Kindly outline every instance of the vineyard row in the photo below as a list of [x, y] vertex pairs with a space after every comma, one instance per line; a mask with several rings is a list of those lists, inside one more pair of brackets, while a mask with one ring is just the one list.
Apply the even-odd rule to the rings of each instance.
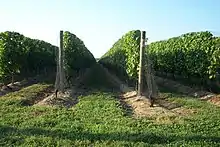
[[[211, 33], [206, 31], [207, 32], [195, 32], [184, 34], [178, 37], [174, 37], [167, 40], [155, 42], [150, 44], [146, 47], [145, 53], [149, 55], [150, 60], [155, 71], [164, 72], [181, 75], [182, 76], [188, 78], [192, 76], [197, 77], [204, 80], [211, 79], [217, 79], [218, 77], [220, 66], [220, 37], [214, 37]], [[139, 60], [140, 36], [140, 30], [135, 30], [129, 32], [122, 36], [112, 47], [107, 53], [103, 55], [99, 62], [108, 68], [116, 73], [122, 79], [136, 82], [138, 70]], [[147, 61], [145, 55], [145, 63]]]
[[[5, 83], [11, 77], [13, 81], [15, 75], [20, 75], [24, 77], [30, 75], [36, 75], [46, 71], [51, 71], [55, 72], [57, 63], [58, 51], [58, 47], [44, 41], [30, 38], [16, 32], [10, 32], [8, 31], [0, 33], [0, 78], [2, 83]], [[67, 75], [79, 72], [81, 69], [90, 67], [91, 64], [95, 63], [95, 59], [88, 49], [87, 49], [82, 41], [75, 35], [65, 30], [63, 38], [64, 43], [65, 63], [64, 68], [66, 69]]]

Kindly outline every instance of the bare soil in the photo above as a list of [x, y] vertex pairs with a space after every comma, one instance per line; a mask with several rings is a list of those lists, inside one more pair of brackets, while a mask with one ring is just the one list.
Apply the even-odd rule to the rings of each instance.
[[31, 106], [35, 104], [36, 104], [41, 101], [45, 98], [54, 93], [54, 89], [53, 86], [50, 86], [48, 87], [39, 93], [36, 94], [38, 95], [36, 95], [31, 99], [29, 99], [25, 101], [23, 101], [23, 105], [27, 106]]
[[39, 81], [43, 79], [42, 78], [41, 76], [37, 76], [35, 77], [27, 78], [26, 80], [18, 81], [13, 84], [11, 83], [7, 85], [5, 85], [1, 84], [0, 87], [0, 96], [2, 96], [8, 94], [8, 93], [17, 91], [23, 88], [39, 82]]
[[130, 106], [133, 110], [133, 115], [135, 118], [146, 117], [153, 118], [159, 123], [174, 123], [172, 122], [180, 123], [180, 117], [185, 117], [190, 115], [197, 112], [195, 111], [197, 110], [189, 109], [185, 108], [176, 103], [170, 102], [164, 99], [157, 99], [153, 107], [150, 107], [150, 103], [148, 99], [146, 97], [142, 96], [141, 97], [137, 96], [137, 95], [136, 91], [130, 91], [132, 92], [128, 92], [121, 95], [120, 98]]
[[[183, 117], [188, 117], [197, 112], [196, 111], [195, 109], [188, 109], [183, 106], [179, 104], [168, 101], [165, 97], [158, 96], [161, 97], [157, 99], [154, 104], [153, 107], [150, 107], [150, 102], [148, 98], [144, 96], [137, 96], [137, 92], [132, 89], [134, 88], [129, 87], [121, 81], [115, 76], [108, 72], [108, 70], [103, 67], [109, 78], [110, 78], [117, 84], [118, 84], [122, 93], [119, 97], [121, 103], [128, 105], [126, 106], [132, 109], [132, 115], [136, 118], [145, 117], [152, 118], [158, 123], [182, 123], [183, 119], [179, 119]], [[189, 94], [189, 90], [191, 95], [194, 94], [195, 90], [191, 89], [188, 87], [180, 85], [177, 83], [169, 82], [168, 79], [165, 83], [169, 85], [175, 86], [180, 91], [184, 91]], [[164, 80], [160, 78], [156, 81], [164, 84], [164, 82], [165, 81], [157, 81], [159, 80]], [[205, 95], [207, 93], [203, 92], [198, 93], [201, 95]]]
[[155, 76], [157, 77], [155, 78], [158, 84], [163, 86], [168, 87], [172, 89], [177, 92], [193, 97], [198, 98], [201, 100], [206, 101], [212, 104], [220, 107], [220, 95], [215, 94], [204, 90], [198, 89], [200, 88], [186, 86], [181, 84], [177, 82], [172, 80], [159, 77]]
[[184, 85], [179, 83], [179, 82], [164, 78], [156, 76], [155, 77], [156, 83], [161, 86], [166, 87], [176, 92], [186, 95], [199, 98], [202, 97], [212, 94], [213, 94], [213, 93], [203, 90], [199, 89], [201, 88], [195, 87], [186, 86]]
[[56, 98], [55, 92], [54, 90], [48, 93], [46, 97], [42, 97], [37, 99], [42, 99], [35, 104], [35, 105], [47, 106], [64, 107], [68, 108], [72, 107], [78, 103], [78, 97], [84, 95], [88, 95], [92, 92], [91, 91], [84, 87], [85, 88], [80, 88], [75, 86], [65, 90], [64, 93], [58, 92], [57, 96]]
[[18, 91], [19, 90], [26, 85], [27, 85], [28, 82], [24, 80], [24, 81], [19, 82], [15, 82], [12, 86], [12, 84], [4, 85], [2, 85], [0, 89], [0, 96], [2, 96], [10, 92]]
[[54, 92], [43, 99], [34, 105], [49, 106], [61, 106], [69, 108], [70, 107], [74, 106], [78, 101], [76, 95], [74, 95], [74, 93], [72, 89], [68, 89], [63, 93], [59, 92], [56, 98], [55, 92]]
[[220, 95], [216, 96], [212, 98], [209, 100], [208, 101], [217, 106], [220, 107]]
[[206, 101], [219, 107], [220, 107], [220, 95], [208, 95], [210, 96], [203, 97], [200, 99]]

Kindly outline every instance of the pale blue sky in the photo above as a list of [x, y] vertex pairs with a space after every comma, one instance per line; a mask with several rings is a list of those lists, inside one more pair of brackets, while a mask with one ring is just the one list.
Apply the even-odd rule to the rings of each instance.
[[213, 32], [215, 34], [220, 35], [220, 0], [0, 0], [0, 32], [7, 31], [16, 31], [33, 38], [44, 40], [58, 46], [59, 30], [69, 31], [77, 35], [81, 39], [82, 39], [87, 47], [96, 57], [100, 57], [102, 55], [125, 33], [134, 29], [140, 29], [146, 31], [150, 42], [180, 35], [187, 32], [208, 30]]

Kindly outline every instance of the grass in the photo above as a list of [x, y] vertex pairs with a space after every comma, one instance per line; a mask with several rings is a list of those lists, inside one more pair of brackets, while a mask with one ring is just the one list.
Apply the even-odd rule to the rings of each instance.
[[205, 102], [201, 102], [195, 99], [184, 97], [179, 98], [174, 95], [168, 100], [177, 102], [185, 105], [185, 107], [194, 108], [199, 110], [197, 114], [193, 117], [185, 119], [183, 124], [160, 124], [154, 123], [154, 121], [146, 118], [142, 119], [135, 119], [125, 113], [121, 105], [112, 93], [102, 92], [92, 93], [86, 96], [79, 97], [79, 102], [75, 107], [69, 108], [62, 108], [38, 106], [23, 106], [22, 102], [23, 100], [32, 99], [50, 85], [42, 84], [37, 84], [16, 92], [8, 94], [0, 98], [0, 146], [68, 146], [114, 146], [184, 146], [220, 146], [220, 110], [219, 108]]
[[37, 96], [38, 95], [40, 94], [45, 90], [51, 87], [53, 85], [45, 84], [35, 84], [31, 86], [30, 87], [24, 88], [19, 91], [14, 92], [6, 94], [5, 96], [1, 97], [0, 98], [0, 104], [2, 107], [10, 105], [28, 105], [25, 103], [31, 103]]

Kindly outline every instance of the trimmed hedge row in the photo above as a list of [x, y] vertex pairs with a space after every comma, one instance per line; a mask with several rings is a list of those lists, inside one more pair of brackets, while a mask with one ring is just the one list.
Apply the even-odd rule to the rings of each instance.
[[[180, 75], [186, 78], [193, 77], [197, 77], [205, 81], [208, 79], [216, 80], [218, 76], [220, 67], [220, 38], [213, 36], [208, 30], [203, 32], [193, 32], [184, 34], [178, 37], [174, 37], [167, 40], [155, 42], [152, 43], [146, 47], [145, 53], [148, 53], [153, 65], [154, 70], [157, 71], [167, 73], [171, 73], [174, 75]], [[131, 31], [126, 34], [115, 43], [112, 47], [106, 54], [102, 56], [99, 62], [112, 71], [123, 80], [137, 80], [137, 76], [138, 72], [137, 68], [139, 63], [139, 53], [140, 37], [140, 33], [139, 29], [134, 31]]]
[[1, 82], [6, 82], [4, 81], [8, 79], [8, 77], [12, 77], [12, 83], [13, 81], [14, 75], [21, 74], [19, 75], [38, 74], [43, 71], [48, 70], [54, 70], [56, 69], [55, 52], [58, 48], [55, 46], [51, 45], [51, 44], [41, 40], [33, 39], [26, 37], [23, 35], [16, 32], [11, 32], [8, 31], [0, 33], [0, 74]]
[[[26, 37], [23, 35], [16, 32], [10, 32], [8, 31], [0, 33], [0, 76], [1, 82], [5, 82], [8, 78], [12, 78], [12, 83], [15, 75], [22, 75], [24, 78], [28, 75], [34, 75], [39, 74], [43, 72], [48, 71], [56, 72], [56, 68], [58, 56], [58, 47], [51, 45], [51, 44], [41, 40], [33, 39]], [[67, 30], [64, 34], [63, 39], [65, 64], [64, 65], [67, 73], [66, 76], [71, 76], [89, 67], [96, 62], [95, 58], [93, 56], [90, 52], [85, 46], [82, 40], [81, 40], [75, 35], [70, 33]]]
[[96, 64], [96, 60], [93, 55], [86, 47], [84, 44], [85, 43], [81, 40], [75, 35], [67, 31], [65, 31], [63, 35], [64, 54], [65, 62], [64, 67], [67, 73], [67, 75], [72, 76], [76, 75], [77, 77], [81, 71], [84, 72], [86, 68], [87, 68], [91, 67], [95, 62]]
[[141, 33], [140, 30], [134, 30], [127, 33], [118, 40], [107, 53], [103, 55], [99, 61], [99, 62], [112, 71], [115, 71], [115, 74], [122, 79], [125, 80], [129, 79], [131, 81], [136, 79], [138, 75], [139, 52], [140, 44], [140, 37]]
[[216, 78], [218, 68], [220, 68], [220, 39], [215, 37], [209, 32], [194, 32], [181, 35], [181, 36], [168, 39], [169, 40], [155, 42], [150, 44], [146, 49], [150, 55], [153, 62], [154, 68], [157, 71], [171, 73], [181, 75], [185, 77], [189, 77], [194, 76], [199, 77], [203, 79], [208, 79], [208, 78], [212, 79]]

